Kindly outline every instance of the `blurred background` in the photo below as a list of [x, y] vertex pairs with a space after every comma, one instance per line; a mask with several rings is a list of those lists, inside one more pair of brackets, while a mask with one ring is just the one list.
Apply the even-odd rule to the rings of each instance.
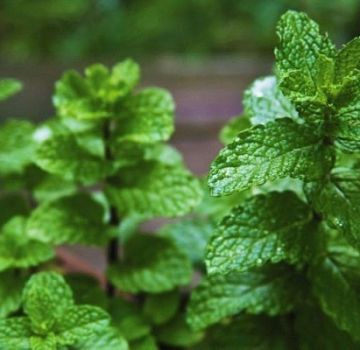
[[172, 141], [185, 155], [185, 160], [196, 173], [205, 173], [219, 148], [216, 138], [219, 128], [228, 118], [241, 112], [241, 96], [244, 89], [254, 78], [271, 72], [273, 60], [273, 48], [276, 43], [275, 25], [280, 15], [288, 9], [304, 10], [326, 30], [338, 45], [359, 34], [360, 0], [149, 0], [0, 0], [0, 77], [16, 77], [25, 83], [24, 91], [0, 106], [0, 118], [4, 120], [9, 117], [28, 118], [39, 122], [53, 114], [51, 99], [54, 82], [66, 68], [81, 69], [88, 64], [99, 61], [110, 65], [125, 57], [132, 57], [139, 61], [143, 68], [143, 85], [158, 85], [169, 89], [173, 94], [177, 103], [177, 130]]

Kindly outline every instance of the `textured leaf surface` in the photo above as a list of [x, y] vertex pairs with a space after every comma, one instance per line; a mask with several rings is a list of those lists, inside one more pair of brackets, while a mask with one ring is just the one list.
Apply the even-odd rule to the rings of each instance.
[[130, 167], [122, 169], [118, 177], [113, 180], [106, 190], [106, 193], [109, 199], [118, 209], [122, 216], [136, 213], [150, 217], [168, 217], [179, 216], [188, 212], [194, 208], [200, 201], [202, 193], [198, 180], [193, 177], [188, 171], [181, 166], [167, 166], [163, 164], [154, 162], [145, 162], [134, 167]]
[[22, 86], [23, 87], [21, 82], [15, 79], [1, 79], [0, 82], [0, 101], [6, 100], [8, 98], [12, 96], [22, 90]]
[[30, 350], [30, 344], [29, 339], [31, 334], [30, 321], [25, 317], [14, 317], [16, 318], [4, 319], [0, 319], [0, 348], [6, 350], [4, 349], [19, 350]]
[[107, 313], [100, 308], [93, 306], [83, 305], [81, 306], [75, 306], [67, 309], [66, 312], [62, 316], [62, 320], [60, 321], [60, 325], [57, 329], [57, 337], [58, 343], [64, 345], [69, 344], [73, 344], [82, 340], [90, 338], [95, 334], [105, 330], [109, 323], [109, 317]]
[[22, 276], [16, 275], [16, 272], [12, 270], [0, 273], [0, 319], [6, 316], [10, 313], [15, 311], [19, 309], [21, 304], [22, 298], [22, 290], [26, 279]]
[[182, 220], [174, 224], [170, 224], [162, 228], [160, 234], [171, 239], [176, 245], [176, 246], [186, 254], [192, 262], [198, 264], [203, 263], [207, 243], [215, 228], [215, 224], [208, 219], [200, 218]]
[[237, 314], [242, 311], [246, 311], [253, 314], [265, 313], [269, 315], [275, 315], [287, 312], [293, 308], [297, 301], [301, 292], [301, 286], [304, 282], [291, 270], [285, 266], [275, 265], [265, 269], [242, 273], [236, 273], [225, 275], [215, 275], [208, 277], [193, 291], [188, 309], [188, 321], [194, 329], [204, 328], [225, 318]]
[[257, 79], [245, 92], [243, 101], [246, 115], [248, 116], [253, 125], [260, 124], [265, 124], [279, 118], [286, 117], [294, 119], [298, 119], [298, 113], [288, 99], [282, 93], [277, 85], [276, 77], [272, 76], [268, 76], [268, 77]]
[[18, 216], [10, 220], [2, 229], [0, 237], [0, 271], [10, 268], [24, 268], [32, 266], [35, 266], [40, 263], [51, 259], [54, 255], [53, 248], [44, 243], [35, 240], [28, 236], [26, 230], [26, 219]]
[[330, 179], [321, 190], [317, 190], [315, 204], [317, 210], [323, 214], [325, 220], [334, 228], [340, 230], [351, 244], [360, 247], [360, 237], [359, 233], [360, 217], [360, 170], [340, 169], [336, 169], [331, 176]]
[[176, 248], [172, 242], [164, 238], [151, 235], [137, 235], [127, 242], [125, 250], [126, 252], [125, 260], [117, 265], [112, 265], [108, 271], [108, 276], [113, 283], [124, 291], [135, 293], [140, 292], [159, 293], [171, 290], [175, 287], [187, 284], [191, 280], [192, 271], [190, 262], [184, 254]]
[[62, 317], [67, 310], [73, 306], [73, 299], [72, 292], [69, 287], [65, 282], [62, 276], [56, 273], [50, 272], [42, 272], [35, 275], [33, 275], [27, 283], [23, 293], [24, 305], [24, 310], [31, 320], [32, 328], [37, 331], [38, 334], [47, 334]]
[[311, 210], [291, 192], [280, 193], [274, 192], [267, 195], [261, 195], [250, 198], [241, 206], [234, 209], [229, 216], [225, 217], [213, 235], [208, 246], [206, 260], [209, 274], [224, 273], [236, 271], [243, 271], [255, 266], [260, 266], [268, 262], [276, 263], [285, 260], [293, 263], [306, 259], [310, 249], [308, 243], [310, 236], [314, 234], [307, 224], [311, 218]]
[[352, 73], [356, 69], [360, 68], [360, 38], [356, 37], [346, 44], [342, 48], [337, 54], [336, 59], [336, 77], [338, 81], [340, 81]]
[[326, 35], [321, 35], [317, 24], [313, 21], [304, 13], [292, 11], [288, 11], [283, 15], [278, 23], [277, 32], [280, 42], [278, 47], [275, 52], [277, 62], [277, 66], [281, 73], [291, 70], [307, 70], [312, 73], [315, 67], [317, 59], [320, 54], [331, 57], [335, 56], [335, 48]]
[[145, 143], [149, 143], [168, 140], [174, 129], [173, 122], [175, 106], [174, 102], [170, 94], [165, 90], [157, 88], [147, 88], [135, 95], [128, 98], [124, 104], [121, 114], [124, 118], [118, 126], [116, 133], [117, 141], [128, 141]]
[[308, 180], [320, 178], [332, 163], [332, 150], [324, 146], [317, 130], [296, 123], [286, 117], [264, 125], [258, 125], [247, 131], [240, 133], [234, 141], [223, 149], [211, 166], [209, 178], [209, 185], [214, 195], [228, 194], [238, 190], [244, 190], [254, 185], [261, 185], [267, 181], [282, 178], [288, 176]]
[[12, 173], [19, 173], [29, 164], [33, 161], [35, 149], [35, 144], [33, 141], [32, 136], [35, 129], [33, 125], [27, 121], [13, 120], [9, 120], [1, 125], [0, 132], [0, 174], [4, 175]]
[[76, 181], [86, 184], [90, 184], [102, 179], [110, 172], [111, 166], [102, 159], [89, 153], [85, 148], [81, 146], [73, 135], [69, 134], [63, 134], [61, 135], [55, 135], [39, 145], [36, 155], [36, 164], [41, 168], [48, 172], [62, 177], [67, 180]]
[[359, 253], [355, 251], [349, 246], [339, 245], [331, 247], [329, 256], [325, 258], [312, 268], [311, 272], [311, 276], [314, 292], [319, 300], [323, 310], [335, 323], [340, 328], [350, 333], [355, 340], [360, 341], [359, 331], [360, 327], [360, 308], [359, 287], [360, 283], [359, 262]]
[[41, 241], [56, 244], [68, 243], [99, 244], [107, 240], [108, 227], [103, 223], [104, 215], [104, 208], [87, 194], [80, 193], [72, 196], [65, 197], [49, 202], [44, 203], [34, 210], [28, 221], [27, 227], [27, 231], [30, 236]]

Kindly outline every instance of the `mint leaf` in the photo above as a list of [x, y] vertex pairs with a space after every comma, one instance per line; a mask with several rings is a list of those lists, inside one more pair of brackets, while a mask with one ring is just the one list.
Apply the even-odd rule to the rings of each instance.
[[57, 328], [57, 342], [62, 345], [70, 345], [80, 341], [91, 337], [95, 334], [103, 331], [109, 325], [109, 316], [105, 311], [98, 307], [86, 305], [82, 305], [80, 306], [74, 306], [66, 309], [66, 312], [61, 315], [61, 319]]
[[25, 282], [25, 278], [23, 276], [19, 276], [14, 270], [8, 270], [8, 271], [0, 273], [0, 319], [15, 311], [16, 311], [20, 308], [22, 299], [22, 290]]
[[279, 20], [277, 28], [277, 33], [280, 41], [275, 53], [276, 57], [277, 67], [282, 74], [291, 70], [297, 70], [308, 71], [313, 75], [315, 67], [319, 53], [329, 57], [334, 57], [335, 53], [335, 48], [327, 36], [320, 33], [318, 25], [313, 21], [304, 13], [292, 11], [287, 11]]
[[115, 132], [115, 136], [118, 142], [127, 141], [145, 143], [149, 143], [168, 140], [174, 130], [173, 123], [175, 105], [171, 95], [165, 90], [157, 88], [148, 88], [141, 91], [137, 94], [129, 97], [122, 106], [121, 115], [124, 120], [119, 123]]
[[162, 324], [170, 320], [176, 313], [180, 303], [180, 296], [177, 290], [170, 292], [152, 295], [148, 295], [145, 301], [144, 306], [144, 314], [152, 323], [157, 324]]
[[107, 241], [108, 235], [108, 228], [104, 222], [104, 208], [87, 194], [83, 193], [79, 193], [74, 195], [43, 203], [33, 211], [28, 221], [27, 230], [29, 236], [41, 241], [56, 244], [61, 244], [65, 243], [72, 244], [78, 243], [87, 244], [100, 244]]
[[149, 335], [141, 339], [135, 341], [131, 343], [131, 350], [158, 350], [158, 345], [157, 347], [156, 341], [154, 337]]
[[78, 181], [84, 184], [90, 184], [102, 179], [111, 172], [111, 166], [105, 160], [90, 153], [83, 147], [79, 143], [73, 135], [69, 134], [57, 134], [48, 139], [40, 144], [37, 149], [36, 158], [35, 163], [42, 169], [52, 174], [60, 176], [67, 180], [74, 181]]
[[360, 223], [360, 169], [353, 170], [340, 168], [334, 170], [330, 177], [330, 179], [321, 189], [315, 188], [315, 195], [314, 206], [324, 217], [327, 223], [332, 227], [342, 232], [350, 244], [360, 247], [360, 238], [358, 230]]
[[191, 261], [195, 264], [199, 264], [203, 263], [204, 259], [206, 246], [215, 228], [215, 224], [209, 219], [195, 217], [197, 218], [182, 220], [176, 223], [167, 225], [162, 228], [159, 234], [172, 240], [177, 247], [186, 254]]
[[[274, 192], [267, 195], [259, 195], [251, 198], [244, 202], [242, 206], [233, 209], [230, 215], [225, 217], [211, 238], [207, 251], [206, 261], [209, 274], [225, 273], [237, 271], [243, 271], [256, 266], [260, 266], [268, 262], [275, 263], [285, 260], [291, 263], [304, 261], [309, 254], [311, 238], [314, 234], [308, 224], [311, 219], [311, 212], [309, 207], [301, 201], [291, 192], [280, 193]], [[283, 214], [286, 207], [286, 215]]]
[[111, 203], [116, 206], [121, 215], [129, 215], [137, 213], [149, 218], [154, 217], [170, 217], [182, 215], [190, 211], [199, 203], [202, 193], [199, 183], [183, 166], [169, 166], [155, 162], [144, 162], [132, 167], [123, 168], [117, 177], [112, 179], [105, 192]]
[[287, 117], [295, 120], [299, 118], [295, 109], [288, 99], [282, 93], [277, 84], [276, 77], [272, 76], [262, 78], [258, 79], [245, 91], [243, 103], [244, 103], [245, 113], [249, 118], [253, 125], [260, 124], [265, 124], [279, 118]]
[[301, 294], [301, 287], [305, 282], [292, 270], [286, 266], [280, 265], [274, 265], [262, 269], [225, 275], [215, 275], [208, 277], [193, 291], [188, 309], [188, 321], [194, 329], [201, 329], [218, 322], [227, 317], [238, 314], [239, 312], [244, 311], [253, 314], [265, 313], [271, 316], [288, 312], [294, 307]]
[[184, 314], [178, 315], [169, 322], [161, 326], [155, 330], [156, 337], [159, 342], [166, 345], [177, 347], [181, 347], [188, 348], [193, 345], [200, 341], [204, 336], [203, 332], [197, 331], [192, 330], [188, 324], [187, 325], [186, 319]]
[[26, 219], [18, 216], [10, 220], [2, 229], [0, 237], [0, 271], [10, 268], [24, 268], [32, 266], [35, 266], [40, 263], [48, 260], [54, 257], [53, 249], [48, 245], [33, 239], [27, 235], [26, 228]]
[[31, 334], [30, 321], [25, 317], [14, 317], [16, 318], [4, 319], [0, 319], [0, 348], [4, 349], [19, 350], [30, 350], [30, 345], [29, 338]]
[[34, 350], [57, 350], [57, 340], [55, 335], [53, 334], [49, 334], [48, 336], [44, 337], [32, 336], [30, 340], [31, 344], [31, 349]]
[[336, 72], [335, 76], [337, 81], [341, 82], [344, 78], [352, 74], [354, 70], [360, 68], [360, 38], [356, 37], [350, 41], [339, 50], [336, 57], [336, 65], [335, 70]]
[[43, 272], [32, 276], [27, 283], [23, 292], [24, 308], [25, 313], [28, 315], [31, 321], [32, 328], [37, 334], [44, 335], [53, 330], [59, 322], [67, 310], [73, 306], [73, 299], [72, 292], [61, 275], [51, 272]]
[[33, 132], [35, 131], [35, 127], [28, 121], [12, 120], [8, 120], [0, 127], [0, 137], [1, 141], [0, 146], [0, 174], [5, 175], [13, 173], [19, 173], [23, 171], [26, 166], [30, 164], [33, 160], [35, 149], [35, 144], [32, 138]]
[[286, 117], [266, 124], [256, 126], [239, 134], [236, 139], [222, 150], [212, 165], [209, 176], [209, 185], [214, 195], [228, 194], [238, 190], [244, 190], [254, 185], [260, 185], [270, 181], [288, 176], [308, 181], [312, 179], [316, 180], [322, 177], [332, 163], [332, 150], [324, 145], [318, 130], [297, 123]]
[[125, 257], [124, 261], [116, 265], [111, 265], [108, 271], [108, 276], [111, 281], [122, 290], [133, 293], [142, 292], [159, 293], [171, 290], [175, 287], [187, 284], [191, 280], [192, 271], [190, 263], [185, 255], [180, 251], [176, 247], [173, 243], [164, 238], [151, 235], [136, 235], [125, 244]]
[[349, 332], [355, 340], [360, 340], [360, 336], [358, 331], [360, 326], [360, 307], [359, 290], [358, 288], [360, 279], [359, 268], [359, 253], [350, 247], [342, 245], [335, 245], [330, 247], [329, 256], [325, 257], [316, 265], [311, 268], [310, 273], [314, 292], [318, 299], [322, 309], [335, 323], [339, 328]]
[[15, 79], [8, 78], [10, 79], [1, 79], [0, 82], [0, 101], [6, 100], [7, 99], [22, 90], [23, 86], [21, 82]]

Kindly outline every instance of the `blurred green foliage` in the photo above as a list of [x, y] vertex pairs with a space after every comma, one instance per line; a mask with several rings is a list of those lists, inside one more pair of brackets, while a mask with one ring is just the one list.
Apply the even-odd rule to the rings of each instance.
[[360, 12], [360, 1], [355, 0], [213, 0], [51, 0], [0, 0], [0, 50], [3, 56], [19, 59], [40, 58], [81, 58], [91, 56], [113, 56], [122, 57], [130, 55], [136, 56], [169, 53], [193, 55], [217, 53], [230, 53], [246, 51], [270, 51], [275, 41], [275, 33], [273, 29], [277, 20], [282, 13], [289, 8], [305, 11], [319, 23], [338, 42], [342, 42], [359, 33], [355, 22]]

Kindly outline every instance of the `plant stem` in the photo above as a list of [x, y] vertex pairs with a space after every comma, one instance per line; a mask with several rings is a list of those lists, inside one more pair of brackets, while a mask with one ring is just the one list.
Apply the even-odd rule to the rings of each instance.
[[[107, 247], [106, 258], [107, 256], [107, 266], [116, 263], [119, 259], [119, 248], [118, 239], [115, 237], [110, 240]], [[111, 136], [111, 126], [109, 121], [105, 121], [103, 129], [103, 136], [105, 144], [105, 160], [111, 162], [113, 159], [110, 148], [108, 144]], [[109, 224], [114, 227], [118, 227], [119, 223], [120, 223], [120, 219], [114, 206], [110, 206], [110, 215]], [[107, 279], [106, 286], [106, 292], [109, 297], [114, 297], [116, 292], [115, 286]], [[106, 177], [104, 180], [105, 185], [110, 180]]]

